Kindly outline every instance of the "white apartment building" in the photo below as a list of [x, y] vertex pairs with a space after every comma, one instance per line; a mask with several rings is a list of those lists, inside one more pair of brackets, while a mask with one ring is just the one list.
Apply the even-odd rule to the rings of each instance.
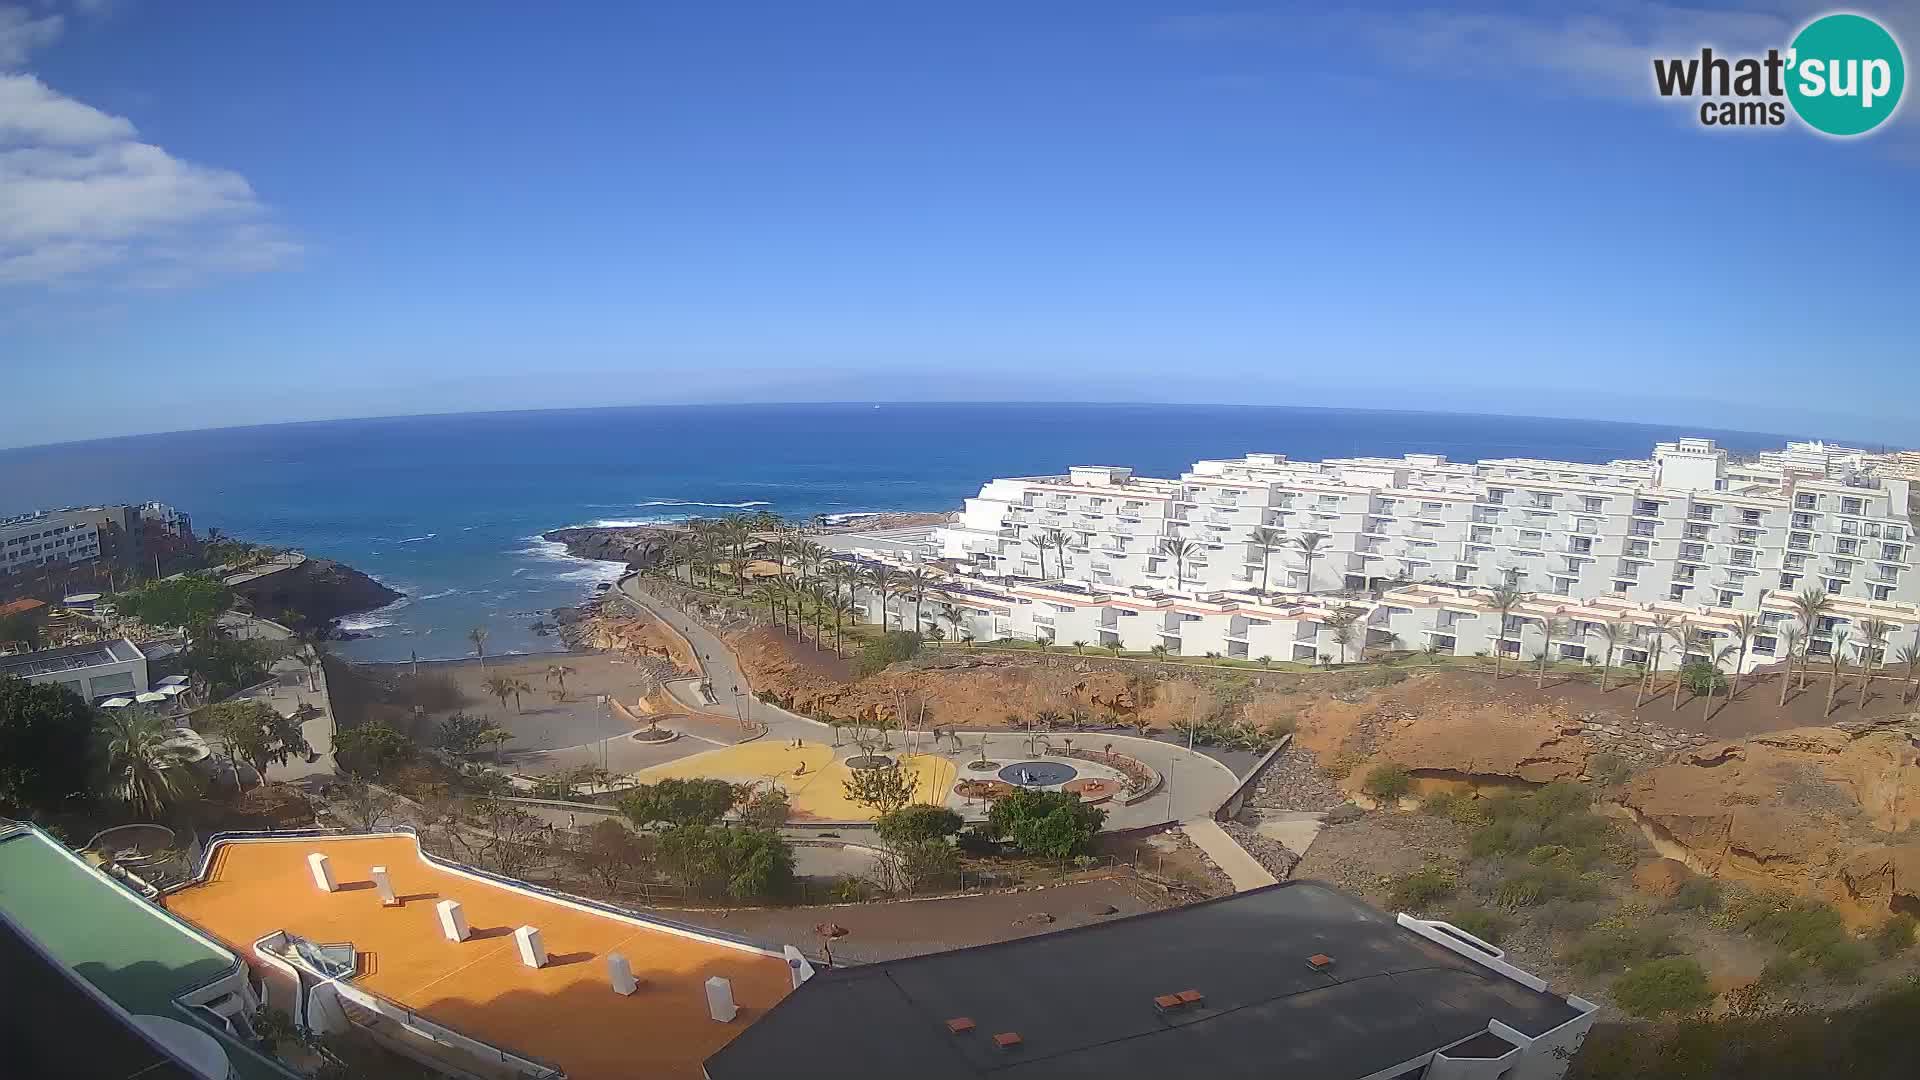
[[[1651, 630], [1656, 619], [1686, 620], [1694, 632], [1689, 654], [1710, 656], [1738, 641], [1741, 615], [1754, 616], [1747, 667], [1773, 662], [1792, 593], [1818, 587], [1832, 596], [1832, 611], [1813, 629], [1812, 652], [1828, 654], [1834, 629], [1873, 618], [1895, 624], [1887, 654], [1920, 630], [1920, 583], [1913, 572], [1912, 464], [1901, 457], [1804, 442], [1737, 462], [1709, 439], [1660, 443], [1649, 460], [1588, 463], [1508, 458], [1461, 464], [1428, 454], [1296, 462], [1274, 453], [1198, 462], [1178, 479], [1142, 478], [1123, 467], [1073, 467], [1064, 475], [993, 479], [925, 543], [924, 559], [947, 573], [946, 592], [965, 609], [952, 631], [983, 640], [1012, 637], [1277, 660], [1337, 658], [1369, 644], [1534, 656], [1544, 647], [1565, 660], [1598, 656], [1600, 628], [1609, 621]], [[1490, 625], [1489, 588], [1510, 583], [1531, 595], [1503, 628]], [[1615, 659], [1643, 661], [1651, 644], [1622, 646]], [[1321, 537], [1310, 561], [1297, 542], [1309, 533]], [[896, 549], [862, 553], [884, 561], [905, 562]], [[904, 626], [911, 613], [895, 602], [888, 618]], [[1360, 627], [1337, 633], [1350, 611]]]
[[98, 557], [100, 550], [97, 520], [100, 511], [75, 509], [39, 512], [0, 520], [0, 574], [34, 568], [53, 562], [79, 562]]

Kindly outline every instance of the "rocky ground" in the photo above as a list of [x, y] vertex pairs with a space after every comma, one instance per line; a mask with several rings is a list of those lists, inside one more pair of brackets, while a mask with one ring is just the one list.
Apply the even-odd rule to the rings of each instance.
[[1347, 801], [1346, 795], [1324, 770], [1316, 753], [1296, 741], [1281, 752], [1261, 775], [1246, 802], [1248, 806], [1269, 809], [1318, 811], [1330, 810]]
[[1292, 873], [1300, 857], [1280, 843], [1258, 834], [1249, 826], [1239, 821], [1228, 821], [1221, 824], [1222, 829], [1244, 849], [1263, 867], [1280, 880], [1286, 880]]

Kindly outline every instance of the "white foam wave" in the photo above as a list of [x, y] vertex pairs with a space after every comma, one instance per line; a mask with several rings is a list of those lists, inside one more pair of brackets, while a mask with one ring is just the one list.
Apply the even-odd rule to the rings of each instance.
[[399, 540], [398, 543], [414, 543], [421, 542], [435, 538], [438, 533], [429, 533], [422, 536], [411, 537]]
[[595, 584], [616, 581], [627, 572], [624, 562], [588, 559], [572, 555], [563, 543], [547, 540], [537, 535], [527, 538], [529, 546], [519, 549], [518, 553], [547, 565], [556, 571], [548, 576], [551, 580], [575, 583]]
[[743, 509], [771, 505], [765, 501], [723, 502], [711, 502], [671, 499], [645, 501], [635, 505], [642, 507], [659, 506], [691, 506], [732, 509]]
[[421, 595], [418, 599], [423, 600], [430, 600], [458, 594], [461, 590], [454, 588], [449, 588], [438, 592], [430, 593]]

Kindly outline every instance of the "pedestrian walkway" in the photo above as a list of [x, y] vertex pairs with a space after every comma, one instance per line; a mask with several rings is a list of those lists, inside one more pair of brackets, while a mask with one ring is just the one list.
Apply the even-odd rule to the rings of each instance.
[[1182, 821], [1180, 828], [1230, 880], [1236, 891], [1245, 891], [1278, 883], [1278, 878], [1264, 867], [1210, 817], [1196, 817]]

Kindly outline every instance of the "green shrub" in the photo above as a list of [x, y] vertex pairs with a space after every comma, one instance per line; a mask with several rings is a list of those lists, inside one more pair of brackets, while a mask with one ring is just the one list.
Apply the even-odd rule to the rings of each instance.
[[1701, 660], [1689, 661], [1682, 667], [1680, 673], [1681, 684], [1693, 695], [1702, 695], [1707, 693], [1710, 685], [1714, 694], [1718, 695], [1724, 693], [1728, 687], [1728, 681], [1715, 665]]
[[1504, 913], [1497, 910], [1471, 905], [1464, 905], [1455, 909], [1450, 919], [1454, 926], [1489, 943], [1498, 945], [1513, 928], [1514, 920]]
[[1452, 895], [1458, 886], [1456, 875], [1447, 868], [1429, 866], [1394, 880], [1388, 896], [1388, 906], [1397, 910], [1411, 912], [1428, 910], [1436, 903]]
[[1914, 945], [1917, 920], [1912, 914], [1899, 913], [1891, 916], [1876, 929], [1871, 939], [1875, 952], [1882, 957], [1891, 957]]
[[1784, 952], [1800, 957], [1837, 982], [1856, 979], [1870, 959], [1867, 946], [1851, 937], [1837, 911], [1822, 901], [1766, 894], [1742, 897], [1729, 904], [1728, 914], [1734, 926], [1755, 938], [1779, 946]]
[[989, 812], [988, 827], [993, 836], [1007, 838], [1024, 854], [1054, 858], [1067, 858], [1087, 850], [1105, 819], [1105, 810], [1084, 803], [1076, 796], [1066, 792], [1021, 790], [997, 800]]
[[1630, 776], [1630, 765], [1624, 756], [1609, 751], [1591, 756], [1587, 765], [1587, 773], [1601, 786], [1614, 786], [1624, 783]]
[[1406, 795], [1411, 789], [1411, 777], [1405, 769], [1395, 764], [1382, 764], [1370, 769], [1361, 787], [1365, 793], [1384, 802], [1396, 800]]
[[1495, 900], [1509, 911], [1521, 907], [1531, 907], [1556, 899], [1574, 900], [1587, 899], [1599, 894], [1598, 886], [1574, 872], [1561, 866], [1528, 864], [1514, 870], [1496, 887]]
[[958, 833], [964, 823], [961, 816], [947, 807], [927, 804], [912, 804], [882, 815], [875, 821], [875, 830], [880, 839], [895, 846], [947, 837]]
[[1566, 959], [1584, 973], [1591, 975], [1621, 970], [1645, 962], [1676, 954], [1678, 950], [1669, 928], [1659, 922], [1638, 925], [1596, 928], [1581, 935], [1567, 950]]
[[1615, 1002], [1632, 1015], [1646, 1018], [1695, 1013], [1707, 1007], [1714, 999], [1705, 974], [1698, 963], [1689, 957], [1673, 956], [1643, 962], [1614, 981], [1612, 991]]
[[894, 663], [911, 659], [919, 653], [922, 642], [922, 635], [909, 631], [887, 631], [863, 647], [858, 664], [858, 671], [863, 676], [874, 674]]
[[1421, 811], [1427, 815], [1444, 818], [1466, 826], [1478, 828], [1487, 824], [1489, 819], [1478, 798], [1469, 793], [1438, 792], [1423, 801]]
[[1795, 954], [1782, 953], [1775, 956], [1768, 961], [1760, 975], [1758, 985], [1766, 989], [1778, 990], [1793, 986], [1801, 982], [1808, 972], [1810, 966], [1805, 959]]
[[1717, 910], [1722, 902], [1722, 887], [1714, 879], [1698, 875], [1683, 882], [1670, 902], [1669, 907], [1675, 910], [1710, 912]]

